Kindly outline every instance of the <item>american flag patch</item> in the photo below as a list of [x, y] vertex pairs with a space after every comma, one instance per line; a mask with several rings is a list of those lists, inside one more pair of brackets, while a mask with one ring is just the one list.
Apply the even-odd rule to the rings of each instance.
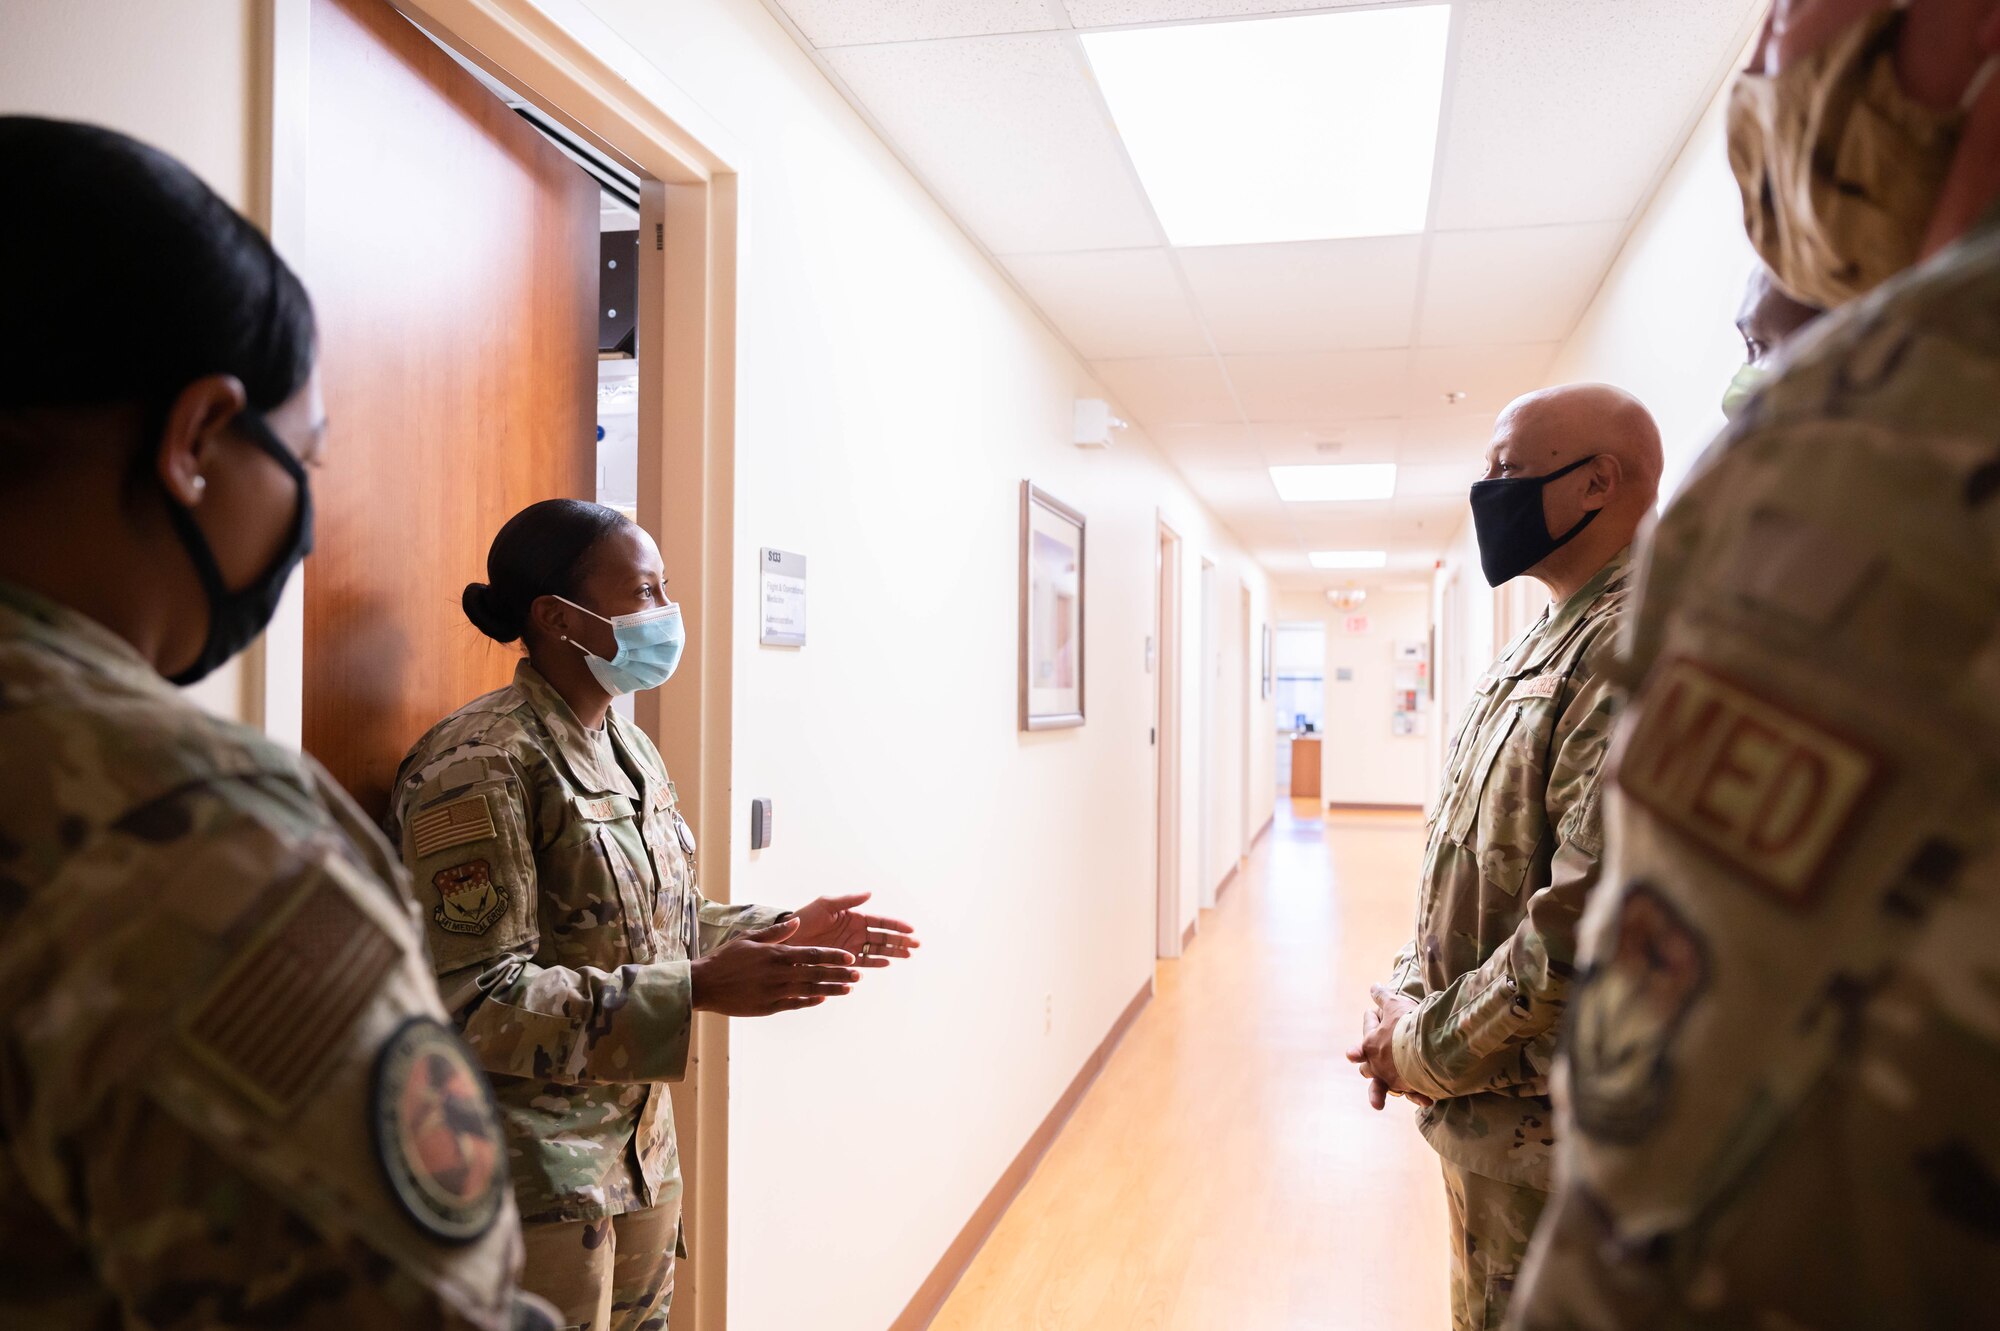
[[352, 1027], [375, 994], [381, 978], [400, 958], [396, 942], [330, 875], [337, 870], [325, 864], [308, 885], [281, 908], [278, 916], [227, 970], [182, 1028], [186, 1042], [212, 1069], [263, 1108], [280, 1117], [288, 1115], [347, 1041]]
[[421, 859], [446, 849], [476, 841], [496, 839], [497, 831], [486, 795], [474, 794], [422, 812], [411, 819], [409, 826], [414, 856]]

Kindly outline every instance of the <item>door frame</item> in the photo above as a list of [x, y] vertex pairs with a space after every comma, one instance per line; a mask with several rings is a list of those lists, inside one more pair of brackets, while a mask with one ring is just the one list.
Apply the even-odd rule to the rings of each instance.
[[[681, 782], [681, 801], [705, 846], [702, 890], [711, 900], [730, 901], [733, 840], [730, 802], [734, 695], [736, 334], [741, 156], [714, 120], [579, 0], [387, 0], [418, 26], [512, 88], [580, 137], [629, 165], [642, 178], [639, 334], [639, 522], [656, 536], [692, 634], [674, 689], [641, 695], [635, 714]], [[678, 1272], [672, 1327], [719, 1331], [727, 1324], [727, 1023], [706, 1013], [697, 1019], [687, 1077], [674, 1091], [686, 1185], [682, 1208], [693, 1255]], [[259, 0], [256, 211], [281, 253], [301, 254], [309, 163], [310, 0]], [[278, 616], [246, 666], [245, 717], [274, 737], [297, 746], [302, 733], [304, 644], [303, 577], [294, 577]]]
[[1183, 595], [1182, 586], [1183, 543], [1179, 533], [1156, 514], [1155, 551], [1155, 631], [1157, 669], [1155, 674], [1156, 956], [1171, 959], [1182, 955], [1184, 934], [1180, 922], [1182, 785], [1181, 780]]
[[1253, 600], [1249, 584], [1239, 578], [1242, 635], [1241, 710], [1241, 737], [1239, 849], [1237, 858], [1239, 873], [1247, 862], [1255, 835], [1251, 819], [1251, 788], [1254, 700], [1259, 690], [1260, 678], [1257, 672], [1256, 648], [1253, 642]]

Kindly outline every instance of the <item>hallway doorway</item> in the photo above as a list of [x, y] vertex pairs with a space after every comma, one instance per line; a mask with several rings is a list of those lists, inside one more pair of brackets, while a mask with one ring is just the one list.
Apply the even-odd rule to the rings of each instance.
[[1181, 956], [1185, 937], [1181, 920], [1181, 686], [1181, 537], [1161, 519], [1156, 532], [1155, 681], [1156, 867], [1156, 956], [1169, 958]]

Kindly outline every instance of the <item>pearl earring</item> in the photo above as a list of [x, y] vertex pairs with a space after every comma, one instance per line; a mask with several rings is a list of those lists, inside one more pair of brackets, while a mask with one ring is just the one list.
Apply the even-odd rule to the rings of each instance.
[[192, 487], [196, 494], [204, 493], [207, 486], [207, 479], [203, 476], [198, 475], [193, 478]]

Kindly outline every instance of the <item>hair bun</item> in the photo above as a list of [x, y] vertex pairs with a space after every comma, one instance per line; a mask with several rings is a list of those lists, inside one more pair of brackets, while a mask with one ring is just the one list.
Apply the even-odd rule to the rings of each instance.
[[473, 582], [467, 584], [462, 594], [461, 606], [469, 621], [484, 635], [503, 644], [518, 640], [522, 634], [522, 627], [497, 601], [493, 588], [487, 583]]

